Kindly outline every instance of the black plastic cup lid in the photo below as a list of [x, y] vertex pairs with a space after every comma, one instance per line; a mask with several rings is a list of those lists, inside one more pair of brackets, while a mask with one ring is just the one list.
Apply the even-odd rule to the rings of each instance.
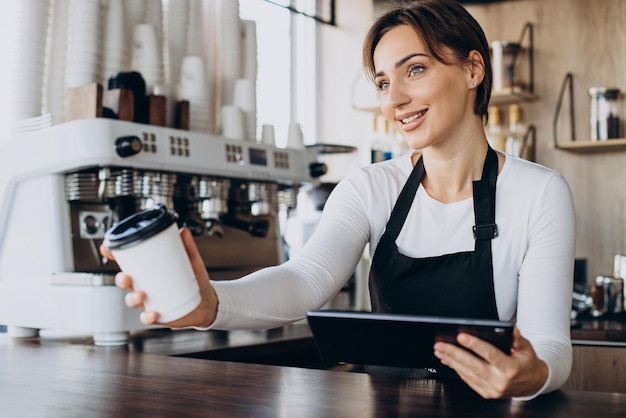
[[110, 249], [117, 249], [129, 247], [138, 244], [168, 228], [178, 219], [178, 214], [172, 210], [168, 210], [164, 204], [157, 204], [152, 208], [144, 210], [128, 217], [113, 225], [105, 234], [104, 241], [104, 245]]

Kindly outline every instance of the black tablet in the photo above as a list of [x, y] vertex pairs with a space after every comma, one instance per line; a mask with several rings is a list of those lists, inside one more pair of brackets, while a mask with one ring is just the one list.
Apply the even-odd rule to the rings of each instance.
[[326, 362], [416, 368], [433, 368], [440, 367], [441, 363], [433, 354], [433, 346], [436, 341], [444, 341], [456, 344], [456, 336], [461, 331], [469, 333], [489, 342], [509, 355], [513, 339], [513, 323], [494, 320], [483, 320], [425, 316], [332, 310], [316, 310], [308, 312], [307, 317], [321, 359]]

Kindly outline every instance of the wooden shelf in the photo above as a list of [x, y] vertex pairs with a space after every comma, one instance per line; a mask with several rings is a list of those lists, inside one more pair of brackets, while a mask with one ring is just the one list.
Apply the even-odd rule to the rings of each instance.
[[539, 98], [537, 96], [522, 89], [518, 87], [513, 88], [515, 89], [510, 89], [498, 91], [493, 91], [491, 95], [490, 105], [497, 106], [502, 106], [516, 103], [527, 102], [531, 102], [536, 100]]
[[601, 141], [567, 141], [564, 143], [560, 143], [552, 148], [554, 148], [572, 152], [602, 152], [612, 150], [626, 150], [626, 138], [620, 138], [618, 139], [612, 139]]

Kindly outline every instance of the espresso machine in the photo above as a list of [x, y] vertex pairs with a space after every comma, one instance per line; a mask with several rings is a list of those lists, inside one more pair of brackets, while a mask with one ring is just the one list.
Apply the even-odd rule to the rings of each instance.
[[1, 144], [0, 159], [0, 324], [8, 325], [12, 336], [36, 336], [40, 330], [56, 330], [93, 335], [95, 345], [122, 345], [127, 343], [131, 331], [146, 328], [138, 321], [138, 312], [124, 306], [124, 291], [114, 286], [113, 279], [119, 267], [99, 254], [99, 247], [106, 232], [116, 221], [161, 202], [179, 212], [179, 224], [191, 230], [211, 278], [215, 280], [230, 280], [267, 266], [278, 264], [285, 260], [285, 247], [279, 219], [295, 207], [300, 186], [314, 183], [325, 170], [314, 147], [298, 149], [282, 148], [177, 129], [104, 118], [88, 118], [75, 120], [36, 131], [22, 133]]

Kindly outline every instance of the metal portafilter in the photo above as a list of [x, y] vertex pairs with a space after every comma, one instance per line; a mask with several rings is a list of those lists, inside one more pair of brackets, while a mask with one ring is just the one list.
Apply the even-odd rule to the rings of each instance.
[[138, 209], [143, 210], [148, 209], [160, 203], [168, 207], [174, 207], [173, 199], [174, 193], [174, 189], [176, 182], [176, 174], [151, 171], [142, 171], [135, 180], [135, 195], [139, 198]]
[[191, 183], [191, 188], [195, 193], [193, 200], [193, 204], [195, 208], [195, 212], [201, 221], [193, 217], [184, 223], [191, 229], [193, 234], [198, 234], [198, 236], [204, 233], [209, 236], [223, 237], [224, 233], [220, 219], [223, 214], [227, 213], [228, 209], [228, 195], [231, 184], [230, 180], [211, 177], [200, 176], [192, 178]]

